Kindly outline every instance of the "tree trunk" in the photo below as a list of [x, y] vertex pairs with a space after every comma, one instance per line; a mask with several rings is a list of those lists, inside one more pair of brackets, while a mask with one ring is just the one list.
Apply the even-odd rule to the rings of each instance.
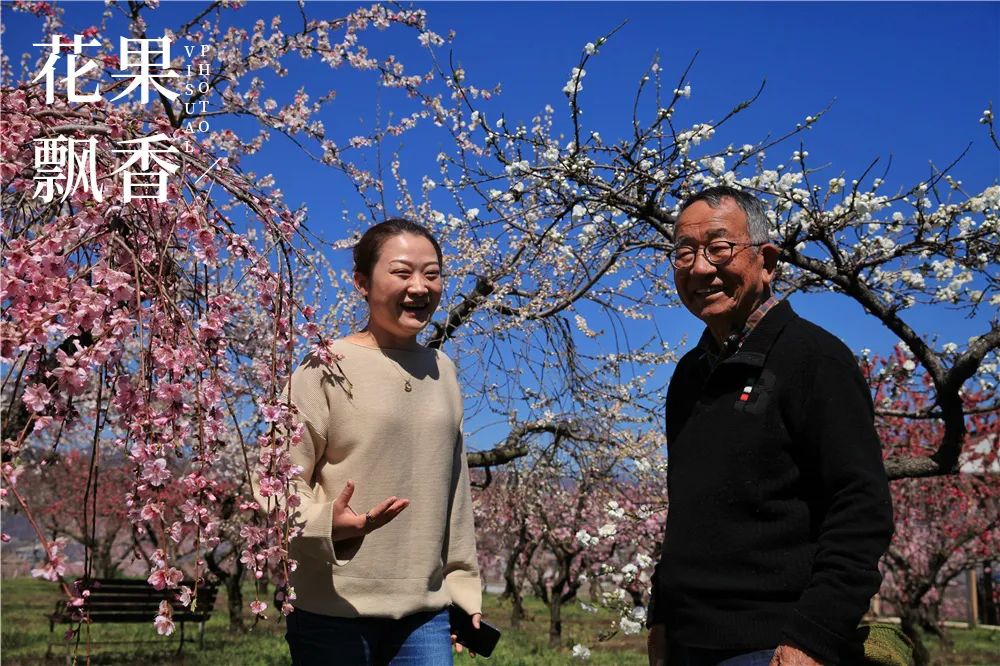
[[509, 598], [512, 604], [511, 615], [511, 624], [513, 628], [519, 628], [522, 620], [526, 619], [523, 602], [523, 596], [519, 582], [516, 577], [515, 557], [511, 557], [508, 561], [504, 574], [505, 582], [504, 598]]
[[242, 581], [243, 567], [242, 563], [238, 563], [235, 574], [229, 574], [225, 580], [225, 586], [227, 591], [229, 618], [229, 629], [230, 633], [241, 633], [245, 632], [245, 625], [243, 619], [243, 598], [241, 586]]
[[[953, 640], [945, 629], [943, 624], [940, 620], [940, 606], [938, 602], [937, 604], [929, 604], [920, 608], [916, 609], [915, 616], [918, 618], [920, 627], [925, 634], [935, 636], [945, 645], [949, 647], [953, 646]], [[943, 596], [943, 588], [940, 592]]]
[[626, 590], [631, 598], [633, 607], [643, 606], [647, 605], [644, 601], [644, 591], [638, 586], [630, 585]]
[[914, 666], [930, 666], [930, 654], [923, 640], [923, 635], [919, 628], [920, 621], [915, 615], [912, 609], [904, 607], [900, 609], [901, 621], [901, 628], [904, 634], [909, 637], [913, 644], [913, 652]]
[[118, 566], [112, 555], [113, 544], [102, 545], [93, 552], [94, 561], [94, 565], [99, 577], [106, 578], [115, 578], [118, 571]]
[[986, 561], [983, 566], [983, 582], [980, 587], [982, 600], [981, 607], [981, 616], [986, 624], [996, 625], [1000, 620], [1000, 613], [997, 605], [994, 600], [993, 585], [993, 565], [991, 561]]
[[561, 596], [553, 591], [549, 599], [550, 624], [549, 633], [549, 645], [550, 649], [559, 649], [561, 646], [561, 631], [562, 627], [561, 620], [561, 611], [562, 605]]
[[511, 612], [511, 624], [513, 628], [519, 628], [522, 622], [526, 617], [523, 601], [523, 594], [517, 582], [512, 579], [508, 582], [510, 593], [509, 597], [512, 605]]
[[232, 573], [223, 569], [217, 557], [215, 549], [205, 552], [205, 561], [210, 571], [219, 579], [226, 589], [229, 615], [229, 632], [234, 633], [242, 633], [246, 630], [243, 618], [243, 598], [241, 586], [245, 566], [235, 553], [232, 559], [234, 563]]
[[89, 555], [91, 564], [89, 576], [99, 578], [115, 578], [118, 570], [118, 563], [113, 560], [114, 536], [105, 539], [87, 538], [86, 534], [74, 533], [66, 531], [60, 533], [67, 536], [83, 546]]
[[517, 564], [523, 554], [528, 547], [528, 537], [526, 524], [522, 518], [517, 540], [508, 556], [504, 572], [505, 588], [502, 598], [510, 598], [512, 603], [511, 622], [513, 628], [519, 628], [522, 620], [526, 618], [523, 602], [522, 586], [517, 578]]

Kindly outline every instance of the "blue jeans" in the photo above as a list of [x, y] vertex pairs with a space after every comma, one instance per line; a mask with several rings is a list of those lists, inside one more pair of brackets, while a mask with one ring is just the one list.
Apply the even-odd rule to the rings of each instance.
[[342, 618], [326, 616], [298, 609], [287, 617], [286, 637], [294, 666], [452, 666], [453, 662], [449, 615], [447, 610], [417, 613], [397, 620], [386, 618]]
[[670, 644], [669, 661], [670, 666], [768, 666], [776, 649], [755, 650], [751, 651], [741, 650], [723, 650], [687, 647], [682, 645]]

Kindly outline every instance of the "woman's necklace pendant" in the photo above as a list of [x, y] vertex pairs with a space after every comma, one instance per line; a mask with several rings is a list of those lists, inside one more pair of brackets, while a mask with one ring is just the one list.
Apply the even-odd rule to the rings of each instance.
[[407, 393], [412, 391], [412, 387], [409, 380], [404, 380], [404, 389]]

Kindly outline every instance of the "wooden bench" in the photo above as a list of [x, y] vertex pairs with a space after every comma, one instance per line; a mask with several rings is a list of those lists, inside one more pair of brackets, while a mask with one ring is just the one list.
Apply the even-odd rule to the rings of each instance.
[[[218, 584], [201, 582], [197, 587], [197, 601], [195, 610], [183, 606], [177, 599], [179, 589], [157, 590], [145, 580], [111, 579], [93, 579], [88, 584], [78, 580], [79, 589], [88, 589], [90, 593], [85, 604], [79, 608], [70, 606], [65, 599], [58, 601], [54, 612], [46, 616], [50, 622], [50, 637], [47, 655], [51, 653], [53, 632], [57, 624], [88, 622], [92, 624], [131, 623], [146, 623], [153, 631], [153, 621], [158, 614], [161, 601], [168, 600], [173, 608], [172, 621], [180, 627], [178, 653], [184, 648], [184, 623], [189, 622], [199, 623], [199, 648], [203, 648], [205, 624], [211, 616], [218, 591]], [[181, 584], [195, 590], [195, 581], [185, 580]]]

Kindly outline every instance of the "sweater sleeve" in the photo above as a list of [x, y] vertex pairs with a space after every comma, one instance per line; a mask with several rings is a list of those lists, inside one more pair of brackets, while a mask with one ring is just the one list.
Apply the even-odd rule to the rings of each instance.
[[839, 650], [856, 628], [881, 580], [877, 564], [889, 543], [893, 530], [891, 499], [881, 454], [880, 442], [873, 425], [873, 407], [868, 387], [854, 361], [823, 355], [811, 370], [812, 378], [807, 383], [800, 435], [817, 467], [821, 509], [825, 509], [818, 522], [817, 548], [813, 562], [810, 580], [783, 631], [785, 641], [797, 646], [825, 663], [837, 663]]
[[[693, 391], [680, 389], [681, 386], [690, 386], [692, 369], [702, 356], [701, 351], [696, 348], [682, 357], [669, 384], [665, 404], [665, 416], [664, 431], [667, 441], [668, 452], [676, 441], [678, 434], [689, 417], [691, 409], [691, 400], [697, 394]], [[666, 524], [661, 542], [661, 555], [651, 575], [651, 589], [646, 622], [647, 630], [658, 624], [667, 624], [667, 612], [659, 588], [659, 574], [664, 561], [662, 554], [665, 550]], [[669, 497], [670, 480], [673, 467], [668, 464], [667, 473], [667, 492]]]
[[482, 588], [476, 550], [474, 518], [469, 473], [465, 449], [460, 431], [456, 442], [450, 498], [448, 531], [444, 546], [444, 581], [453, 603], [470, 614], [482, 612]]

